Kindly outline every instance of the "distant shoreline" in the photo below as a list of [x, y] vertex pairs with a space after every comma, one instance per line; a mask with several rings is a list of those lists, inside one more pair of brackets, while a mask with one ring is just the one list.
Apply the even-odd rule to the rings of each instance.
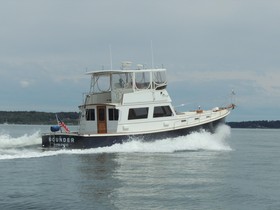
[[59, 112], [55, 113], [49, 112], [26, 111], [0, 111], [0, 124], [27, 124], [40, 125], [44, 125], [57, 124], [56, 115], [57, 114], [66, 124], [73, 125], [78, 125], [79, 117], [79, 113], [77, 112]]
[[233, 122], [227, 122], [227, 126], [228, 125], [232, 128], [246, 128], [257, 129], [255, 128], [262, 129], [279, 129], [280, 127], [280, 120], [271, 121], [265, 120], [262, 120], [258, 121], [251, 121]]
[[[0, 124], [23, 124], [32, 125], [30, 124], [37, 125], [46, 125], [57, 124], [57, 123], [55, 115], [56, 113], [66, 124], [71, 125], [78, 125], [79, 121], [79, 113], [77, 112], [59, 112], [55, 113], [51, 112], [24, 111], [0, 111]], [[280, 120], [276, 120], [272, 121], [268, 120], [260, 120], [258, 121], [253, 121], [231, 122], [227, 122], [227, 126], [228, 125], [232, 128], [249, 128], [256, 129], [254, 128], [269, 129], [279, 129], [280, 127]]]

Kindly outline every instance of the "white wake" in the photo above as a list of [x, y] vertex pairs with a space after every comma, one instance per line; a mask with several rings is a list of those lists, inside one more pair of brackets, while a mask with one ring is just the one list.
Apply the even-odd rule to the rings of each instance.
[[33, 134], [30, 135], [26, 134], [22, 135], [24, 136], [16, 137], [12, 137], [8, 134], [3, 134], [5, 133], [0, 134], [0, 149], [6, 149], [13, 148], [22, 147], [39, 144], [41, 143], [39, 130]]
[[231, 133], [229, 127], [225, 125], [221, 125], [214, 134], [204, 131], [196, 132], [189, 135], [175, 138], [168, 138], [159, 140], [152, 142], [146, 142], [136, 139], [131, 139], [131, 141], [121, 144], [116, 144], [109, 147], [86, 149], [75, 149], [69, 150], [65, 149], [61, 150], [44, 150], [40, 149], [41, 143], [40, 133], [38, 132], [31, 135], [25, 135], [15, 138], [5, 134], [0, 134], [0, 159], [30, 158], [52, 156], [64, 154], [84, 154], [107, 153], [171, 153], [181, 151], [196, 151], [200, 150], [221, 151], [230, 151], [231, 149], [228, 142]]

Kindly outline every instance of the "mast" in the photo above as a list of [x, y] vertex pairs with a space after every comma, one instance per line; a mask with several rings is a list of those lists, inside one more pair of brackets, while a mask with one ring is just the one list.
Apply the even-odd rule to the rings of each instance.
[[152, 68], [154, 68], [154, 61], [153, 48], [153, 43], [151, 39], [151, 56], [152, 62], [151, 60], [152, 64]]

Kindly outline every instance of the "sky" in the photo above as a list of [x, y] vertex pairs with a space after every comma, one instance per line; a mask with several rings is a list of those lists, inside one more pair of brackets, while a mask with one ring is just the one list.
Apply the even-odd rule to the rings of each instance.
[[[114, 69], [118, 69], [123, 61], [131, 61], [134, 65], [143, 64], [147, 67], [155, 66], [167, 68], [168, 82], [168, 91], [173, 100], [173, 105], [181, 110], [192, 110], [199, 106], [204, 109], [225, 105], [234, 101], [237, 107], [231, 114], [227, 121], [270, 120], [279, 120], [280, 88], [280, 1], [275, 0], [153, 0], [44, 0], [1, 0], [0, 15], [0, 111], [45, 111], [49, 112], [77, 111], [83, 99], [83, 94], [89, 91], [90, 77], [84, 74], [88, 71], [110, 68], [111, 60]], [[232, 89], [236, 95], [231, 99]], [[185, 104], [184, 108], [179, 106]]]

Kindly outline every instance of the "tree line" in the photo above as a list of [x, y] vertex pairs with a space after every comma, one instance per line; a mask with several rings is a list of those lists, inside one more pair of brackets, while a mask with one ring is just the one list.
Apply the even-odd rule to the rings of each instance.
[[59, 118], [67, 124], [71, 124], [76, 125], [78, 124], [79, 117], [79, 113], [77, 112], [63, 112], [53, 113], [47, 112], [27, 111], [0, 111], [0, 124], [8, 123], [9, 124], [57, 124], [56, 115], [57, 114]]
[[263, 121], [251, 121], [233, 122], [229, 122], [227, 123], [230, 127], [235, 128], [269, 128], [276, 129], [280, 128], [280, 120], [271, 121], [265, 120], [261, 120]]

